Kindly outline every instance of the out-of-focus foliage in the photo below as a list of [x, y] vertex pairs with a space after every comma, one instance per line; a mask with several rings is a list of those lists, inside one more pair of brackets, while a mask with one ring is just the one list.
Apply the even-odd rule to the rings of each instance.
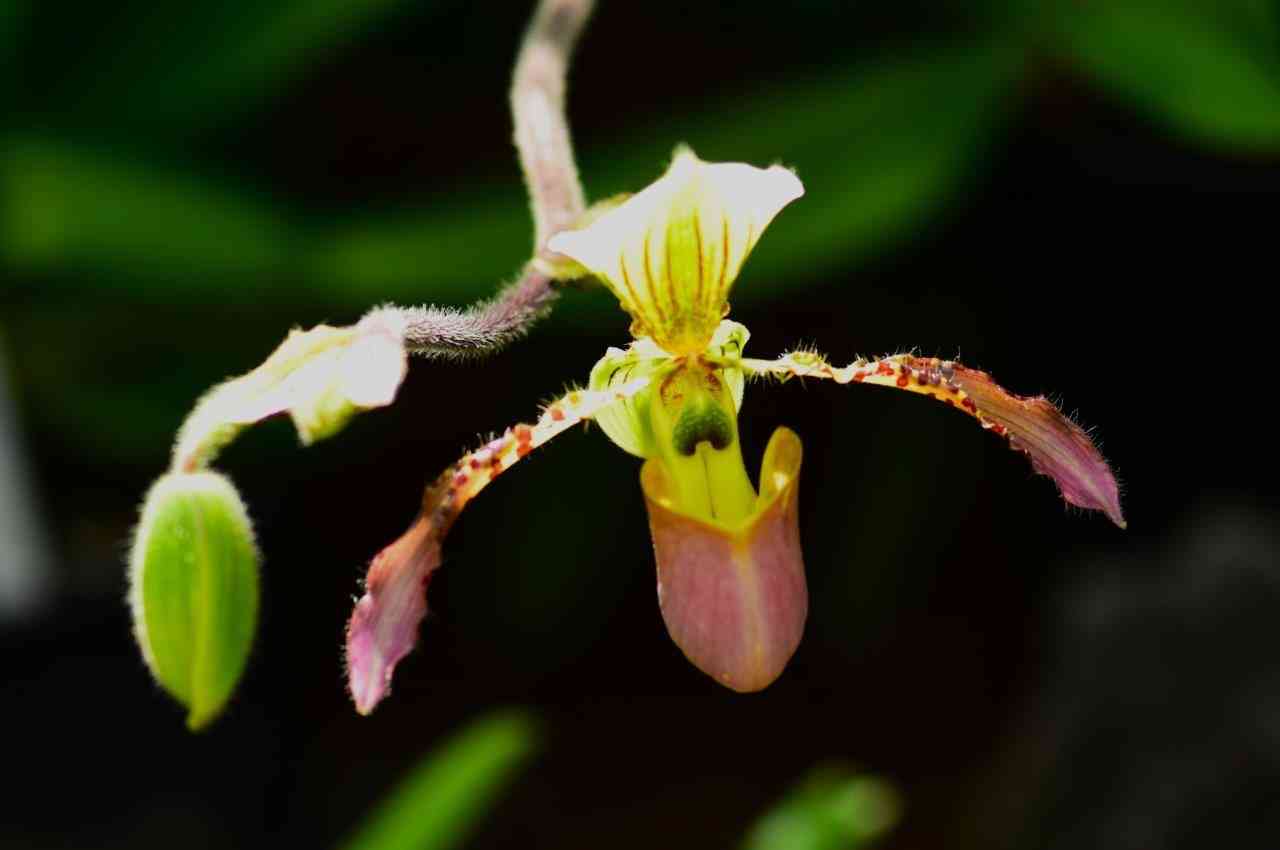
[[871, 846], [897, 822], [901, 813], [901, 803], [895, 791], [883, 780], [845, 768], [827, 767], [816, 770], [782, 801], [755, 824], [743, 845], [744, 850], [854, 850]]
[[538, 739], [536, 725], [528, 715], [514, 711], [492, 715], [475, 721], [411, 771], [389, 797], [382, 801], [353, 837], [343, 846], [344, 850], [444, 850], [460, 846], [535, 751]]
[[[105, 65], [81, 66], [64, 83], [74, 111], [87, 113], [94, 121], [103, 119], [176, 142], [234, 120], [260, 106], [313, 64], [358, 36], [399, 7], [433, 5], [399, 0], [278, 0], [270, 3], [232, 2], [208, 4], [147, 4], [143, 13], [128, 17], [114, 33], [117, 39]], [[90, 97], [76, 97], [75, 92], [92, 92]]]
[[[444, 850], [461, 846], [492, 812], [500, 796], [538, 749], [537, 724], [525, 712], [505, 711], [476, 720], [417, 765], [376, 808], [341, 850]], [[882, 779], [844, 767], [826, 766], [813, 771], [751, 827], [742, 845], [743, 850], [854, 850], [871, 847], [896, 824], [901, 814], [901, 802], [896, 791]]]
[[1274, 151], [1280, 146], [1280, 31], [1277, 27], [1277, 5], [1259, 0], [1229, 0], [1213, 3], [1197, 0], [1110, 0], [1074, 4], [1061, 16], [1058, 34], [1064, 51], [1081, 69], [1117, 94], [1131, 100], [1135, 106], [1165, 122], [1172, 129], [1204, 143], [1249, 150]]
[[[531, 228], [520, 185], [481, 190], [429, 212], [310, 224], [254, 195], [163, 169], [154, 171], [44, 139], [26, 139], [4, 152], [6, 222], [0, 237], [12, 263], [38, 271], [98, 265], [120, 274], [119, 286], [152, 296], [258, 298], [256, 287], [226, 287], [228, 276], [281, 276], [356, 309], [383, 298], [463, 301], [485, 296], [524, 259]], [[805, 222], [785, 227], [754, 260], [748, 274], [759, 278], [798, 281], [832, 265], [868, 253], [904, 231], [960, 180], [1007, 104], [1000, 103], [1020, 65], [1020, 55], [1005, 44], [993, 43], [931, 55], [925, 54], [802, 83], [782, 84], [724, 112], [649, 126], [603, 156], [584, 153], [584, 179], [595, 197], [640, 187], [623, 182], [640, 174], [645, 182], [661, 173], [675, 140], [689, 141], [708, 159], [765, 163], [778, 158], [797, 169], [810, 188]], [[740, 298], [768, 298], [769, 292], [743, 286]], [[74, 287], [85, 278], [62, 279]]]
[[4, 188], [0, 236], [4, 260], [21, 269], [59, 268], [88, 273], [73, 279], [95, 282], [94, 272], [119, 275], [122, 287], [140, 287], [150, 297], [184, 298], [253, 291], [237, 282], [276, 274], [296, 252], [298, 237], [290, 221], [268, 203], [207, 180], [161, 167], [149, 167], [132, 156], [114, 155], [45, 137], [10, 139], [0, 162]]
[[[335, 51], [393, 20], [402, 0], [294, 0], [279, 5], [236, 2], [174, 6], [129, 3], [102, 25], [101, 41], [74, 63], [50, 67], [47, 52], [28, 49], [6, 79], [35, 81], [27, 108], [41, 115], [39, 133], [19, 132], [0, 143], [3, 186], [0, 255], [11, 270], [54, 274], [51, 283], [75, 287], [98, 285], [97, 272], [110, 273], [114, 290], [185, 301], [215, 295], [224, 300], [256, 298], [263, 278], [298, 295], [308, 291], [355, 310], [384, 298], [462, 301], [486, 295], [525, 258], [529, 234], [522, 187], [484, 182], [444, 203], [424, 202], [422, 212], [366, 211], [353, 218], [318, 221], [271, 197], [274, 188], [247, 178], [214, 179], [198, 162], [176, 166], [165, 152], [235, 121], [244, 122]], [[1280, 149], [1280, 69], [1275, 8], [1261, 0], [1210, 3], [1205, 0], [995, 3], [976, 12], [964, 36], [891, 51], [721, 101], [717, 107], [645, 121], [606, 148], [583, 148], [584, 175], [593, 196], [634, 188], [659, 173], [675, 141], [688, 141], [710, 158], [765, 162], [776, 158], [796, 167], [810, 188], [804, 220], [782, 226], [747, 274], [798, 285], [840, 262], [874, 253], [905, 233], [974, 171], [977, 158], [1049, 57], [1065, 61], [1141, 111], [1200, 142], [1257, 150]], [[31, 14], [12, 2], [0, 9], [0, 33], [13, 45], [23, 24], [31, 28], [36, 48], [53, 44], [47, 8]], [[747, 286], [739, 298], [768, 298], [776, 294]]]

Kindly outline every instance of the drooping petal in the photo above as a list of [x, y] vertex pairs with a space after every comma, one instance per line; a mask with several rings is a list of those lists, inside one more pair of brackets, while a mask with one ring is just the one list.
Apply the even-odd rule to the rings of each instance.
[[356, 604], [347, 629], [346, 652], [349, 690], [360, 714], [369, 714], [388, 693], [395, 666], [415, 645], [418, 628], [426, 612], [425, 589], [431, 575], [440, 564], [442, 542], [465, 505], [499, 475], [533, 450], [578, 423], [594, 417], [601, 411], [632, 396], [648, 386], [648, 378], [641, 378], [601, 391], [573, 391], [547, 407], [535, 424], [520, 424], [506, 430], [502, 436], [469, 453], [443, 472], [425, 491], [422, 510], [408, 531], [374, 558], [366, 577], [365, 592]]
[[660, 458], [647, 461], [641, 473], [657, 564], [659, 604], [670, 636], [694, 665], [725, 686], [740, 692], [758, 691], [770, 685], [782, 672], [801, 640], [807, 613], [807, 593], [798, 528], [798, 478], [803, 453], [798, 436], [781, 427], [772, 436], [762, 464], [760, 493], [753, 513], [740, 523], [730, 526], [680, 511], [668, 471]]
[[365, 592], [356, 604], [348, 624], [346, 646], [349, 690], [359, 713], [368, 714], [387, 693], [395, 666], [416, 644], [418, 628], [426, 613], [426, 591], [432, 574], [440, 566], [440, 540], [432, 526], [429, 514], [420, 514], [405, 534], [381, 551], [372, 561], [365, 580]]
[[773, 361], [746, 359], [731, 361], [751, 375], [770, 375], [784, 379], [791, 377], [815, 377], [833, 380], [840, 384], [861, 383], [889, 386], [932, 397], [975, 417], [984, 428], [1006, 438], [1012, 447], [1028, 456], [1036, 472], [1052, 478], [1066, 502], [1082, 508], [1101, 511], [1120, 528], [1127, 527], [1121, 509], [1117, 481], [1111, 469], [1085, 431], [1065, 416], [1047, 398], [1018, 396], [997, 385], [988, 374], [951, 361], [901, 354], [874, 360], [860, 360], [838, 369], [813, 352], [793, 352]]
[[803, 186], [793, 172], [778, 165], [763, 169], [739, 163], [705, 163], [687, 148], [680, 148], [665, 176], [581, 229], [559, 233], [547, 242], [552, 251], [568, 256], [602, 278], [634, 320], [632, 335], [652, 337], [663, 348], [678, 355], [703, 351], [728, 307], [728, 294], [742, 266], [766, 227], [783, 207], [803, 195]]
[[174, 451], [174, 469], [191, 472], [204, 467], [243, 428], [271, 416], [288, 411], [304, 445], [334, 435], [357, 412], [391, 404], [407, 369], [403, 320], [385, 310], [370, 315], [356, 325], [347, 327], [316, 326], [308, 331], [294, 330], [257, 369], [213, 388], [201, 400], [181, 428]]
[[[1026, 398], [1009, 393], [993, 381], [986, 372], [959, 367], [955, 371], [953, 381], [974, 404], [978, 418], [993, 431], [1006, 437], [1011, 445], [1028, 456], [1036, 472], [1054, 479], [1067, 502], [1082, 508], [1101, 511], [1121, 529], [1127, 526], [1121, 510], [1118, 484], [1109, 466], [1084, 430], [1064, 415], [1045, 396]], [[938, 367], [927, 362], [916, 366], [917, 375]]]

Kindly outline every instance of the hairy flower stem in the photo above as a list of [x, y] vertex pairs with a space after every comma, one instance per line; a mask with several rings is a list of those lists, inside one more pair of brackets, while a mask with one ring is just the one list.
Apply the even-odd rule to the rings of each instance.
[[373, 312], [397, 312], [405, 324], [405, 347], [412, 353], [433, 357], [473, 357], [497, 351], [524, 334], [535, 321], [546, 314], [557, 296], [546, 241], [554, 234], [575, 222], [585, 211], [584, 194], [578, 177], [564, 105], [565, 80], [572, 50], [594, 3], [590, 0], [543, 0], [537, 9], [518, 56], [510, 97], [515, 128], [514, 137], [529, 194], [535, 227], [534, 257], [517, 281], [501, 291], [497, 297], [462, 310], [427, 306], [410, 308], [378, 307]]
[[376, 308], [366, 315], [366, 321], [381, 315], [398, 317], [404, 324], [406, 351], [431, 358], [468, 358], [493, 353], [525, 334], [533, 323], [547, 313], [558, 294], [549, 275], [538, 270], [531, 263], [519, 280], [502, 290], [493, 300], [480, 302], [463, 310], [429, 306], [406, 308], [386, 306]]
[[543, 0], [536, 11], [517, 60], [511, 94], [511, 102], [515, 126], [515, 140], [530, 196], [535, 226], [535, 252], [542, 252], [547, 239], [555, 232], [571, 224], [584, 211], [585, 202], [574, 159], [564, 104], [565, 79], [572, 49], [593, 5], [592, 0]]

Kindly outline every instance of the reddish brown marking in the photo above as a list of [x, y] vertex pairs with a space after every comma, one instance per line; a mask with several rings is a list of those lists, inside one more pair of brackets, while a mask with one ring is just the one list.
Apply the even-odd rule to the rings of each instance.
[[962, 406], [969, 410], [976, 415], [979, 412], [976, 404], [970, 397], [965, 397], [961, 402]]
[[896, 385], [901, 388], [905, 388], [909, 385], [910, 379], [907, 373], [905, 372], [897, 378]]
[[532, 450], [532, 446], [527, 442], [521, 442], [516, 449], [516, 453], [518, 457], [522, 458]]
[[1000, 436], [1004, 436], [1008, 430], [1004, 426], [998, 423], [993, 423], [991, 426], [991, 430], [996, 434]]
[[887, 363], [882, 361], [883, 362], [878, 363], [875, 372], [876, 375], [885, 376], [893, 376], [895, 372], [892, 366]]
[[857, 372], [853, 374], [853, 380], [857, 382], [863, 382], [868, 375], [864, 370], [863, 372]]
[[941, 397], [940, 400], [950, 406], [954, 406], [954, 402], [951, 398]]
[[517, 441], [522, 444], [526, 444], [532, 440], [532, 429], [529, 425], [523, 424], [518, 424], [514, 430], [514, 435]]
[[563, 410], [558, 407], [553, 407], [548, 410], [550, 416], [553, 421], [563, 421], [565, 417]]

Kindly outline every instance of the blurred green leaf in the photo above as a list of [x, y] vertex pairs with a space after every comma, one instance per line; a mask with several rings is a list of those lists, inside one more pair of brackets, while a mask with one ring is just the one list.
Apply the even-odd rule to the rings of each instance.
[[148, 492], [130, 559], [130, 599], [135, 633], [146, 662], [160, 685], [188, 709], [188, 726], [195, 731], [207, 725], [224, 707], [244, 670], [256, 628], [258, 605], [258, 555], [250, 522], [238, 493], [228, 479], [211, 471], [191, 474], [173, 473], [162, 476]]
[[[1014, 105], [1007, 96], [1021, 66], [1021, 53], [1000, 44], [926, 55], [781, 86], [746, 99], [728, 98], [690, 117], [645, 126], [624, 145], [586, 145], [583, 155], [583, 177], [592, 198], [639, 189], [661, 174], [677, 141], [688, 141], [705, 160], [780, 161], [796, 168], [806, 185], [806, 199], [776, 221], [748, 264], [734, 302], [776, 298], [778, 285], [797, 285], [855, 258], [880, 250], [944, 201], [955, 188], [973, 175], [976, 156]], [[485, 295], [525, 257], [530, 231], [526, 202], [515, 181], [504, 191], [475, 195], [429, 213], [336, 229], [315, 257], [313, 277], [329, 280], [325, 290], [369, 292], [371, 297], [464, 301]], [[770, 287], [751, 285], [762, 278], [772, 281]]]
[[[239, 196], [199, 181], [155, 173], [33, 139], [10, 146], [3, 154], [7, 222], [0, 231], [0, 248], [13, 262], [46, 271], [87, 266], [119, 270], [127, 286], [155, 298], [257, 300], [268, 276], [277, 292], [286, 288], [357, 308], [382, 300], [464, 302], [489, 295], [529, 257], [531, 234], [526, 200], [513, 163], [510, 183], [439, 201], [421, 213], [370, 218], [368, 213], [325, 229], [303, 226], [259, 199]], [[777, 296], [777, 286], [798, 284], [852, 259], [880, 249], [932, 210], [974, 172], [975, 157], [1012, 104], [1006, 96], [1021, 66], [1021, 53], [1002, 45], [934, 53], [794, 83], [746, 99], [728, 98], [692, 116], [651, 125], [623, 145], [588, 146], [583, 170], [591, 196], [603, 197], [622, 189], [637, 190], [660, 175], [676, 142], [689, 141], [704, 158], [762, 163], [778, 159], [797, 168], [808, 189], [805, 201], [776, 224], [753, 256], [736, 297], [761, 300]], [[239, 286], [226, 286], [229, 274], [247, 277]], [[68, 276], [65, 283], [82, 286], [88, 276]], [[613, 303], [599, 298], [597, 309], [613, 310]], [[772, 279], [773, 288], [751, 284], [760, 279]]]
[[[961, 50], [940, 51], [880, 65], [846, 79], [838, 91], [796, 91], [789, 100], [794, 113], [772, 114], [765, 108], [736, 128], [739, 139], [755, 133], [747, 129], [777, 122], [777, 147], [772, 153], [760, 149], [752, 159], [763, 162], [775, 156], [796, 167], [807, 188], [804, 200], [778, 219], [753, 255], [734, 294], [735, 304], [778, 298], [781, 287], [795, 286], [881, 251], [907, 234], [950, 199], [958, 188], [982, 175], [981, 155], [1016, 106], [1015, 84], [1024, 62], [1021, 50], [1000, 43]], [[718, 147], [724, 158], [736, 158], [732, 137]], [[806, 106], [819, 116], [802, 123]]]
[[844, 768], [829, 767], [819, 769], [808, 777], [780, 803], [757, 822], [742, 845], [745, 850], [853, 850], [870, 846], [896, 823], [900, 815], [901, 804], [895, 790], [882, 780]]
[[1280, 150], [1280, 55], [1274, 8], [1248, 0], [1218, 3], [1184, 1], [1155, 3], [1150, 0], [1108, 0], [1104, 2], [1070, 3], [1065, 6], [1056, 33], [1063, 50], [1085, 71], [1115, 93], [1133, 100], [1137, 107], [1192, 139], [1242, 150]]
[[[222, 297], [241, 289], [245, 295], [261, 295], [261, 283], [284, 267], [299, 239], [293, 226], [264, 200], [176, 172], [150, 168], [108, 152], [91, 151], [38, 138], [14, 138], [0, 149], [0, 260], [19, 268], [41, 270], [52, 268], [125, 274], [145, 294], [181, 293], [195, 276], [203, 279], [205, 296]], [[252, 289], [225, 286], [230, 276], [259, 281]], [[98, 276], [86, 273], [84, 281], [95, 285]]]
[[535, 725], [528, 715], [518, 712], [503, 712], [475, 721], [422, 763], [415, 767], [388, 798], [381, 803], [354, 837], [343, 846], [346, 850], [442, 850], [457, 847], [464, 841], [501, 792], [534, 751], [537, 738]]
[[246, 111], [259, 106], [327, 52], [349, 42], [363, 30], [408, 2], [403, 0], [222, 0], [216, 3], [149, 4], [128, 17], [119, 31], [112, 33], [111, 50], [84, 69], [92, 76], [92, 85], [76, 75], [67, 83], [67, 95], [81, 97], [80, 110], [100, 111], [114, 124], [132, 124], [169, 138], [186, 136], [242, 116]]

